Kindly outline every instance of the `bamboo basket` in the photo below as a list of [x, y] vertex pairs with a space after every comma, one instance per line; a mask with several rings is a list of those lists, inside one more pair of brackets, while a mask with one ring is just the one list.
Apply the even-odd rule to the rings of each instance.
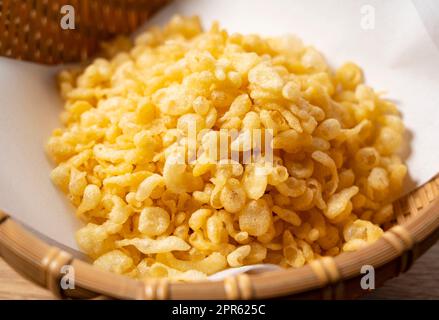
[[[283, 297], [306, 299], [345, 299], [358, 297], [368, 292], [360, 288], [361, 266], [372, 265], [375, 269], [375, 280], [377, 288], [389, 279], [409, 270], [414, 261], [439, 239], [439, 175], [430, 181], [395, 202], [394, 207], [397, 218], [396, 225], [384, 233], [383, 237], [373, 244], [352, 253], [344, 253], [334, 258], [326, 257], [315, 261], [301, 268], [255, 274], [242, 274], [214, 282], [209, 281], [190, 283], [169, 282], [165, 279], [153, 279], [141, 281], [100, 270], [88, 263], [73, 257], [70, 253], [46, 243], [30, 232], [5, 213], [0, 210], [0, 256], [16, 270], [39, 285], [48, 288], [59, 298], [174, 299], [258, 299]], [[132, 31], [152, 13], [167, 1], [163, 0], [102, 1], [103, 10], [98, 10], [97, 1], [79, 0], [68, 0], [69, 3], [80, 8], [81, 15], [79, 27], [74, 30], [63, 31], [57, 35], [54, 23], [59, 20], [59, 7], [68, 1], [64, 1], [35, 0], [17, 1], [3, 0], [0, 4], [0, 55], [50, 64], [87, 59], [97, 48], [98, 42], [118, 33], [127, 33]], [[61, 269], [65, 265], [71, 265], [75, 271], [75, 288], [64, 290], [60, 287]], [[99, 19], [101, 12], [107, 21], [113, 21], [109, 30], [104, 22], [92, 30], [92, 24]], [[86, 17], [93, 17], [92, 22]], [[47, 19], [37, 19], [42, 16]]]
[[[13, 58], [48, 64], [54, 64], [64, 62], [74, 62], [85, 60], [97, 50], [101, 41], [108, 39], [117, 34], [128, 34], [132, 32], [143, 22], [158, 9], [170, 0], [19, 0], [1, 0], [0, 5], [0, 55]], [[65, 5], [70, 5], [75, 9], [74, 16], [75, 28], [63, 30], [59, 24], [63, 15], [60, 9]]]

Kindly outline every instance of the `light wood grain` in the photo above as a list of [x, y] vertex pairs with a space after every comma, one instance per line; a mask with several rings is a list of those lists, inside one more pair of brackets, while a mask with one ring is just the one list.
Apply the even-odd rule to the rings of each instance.
[[11, 268], [4, 260], [0, 258], [0, 299], [4, 300], [5, 299], [9, 300], [14, 299], [14, 300], [19, 299], [33, 300], [38, 299], [53, 299], [53, 296], [51, 292], [36, 285], [24, 278]]
[[[418, 260], [409, 272], [389, 281], [382, 287], [369, 294], [365, 299], [439, 299], [439, 243], [433, 247]], [[0, 299], [53, 299], [52, 295], [49, 291], [39, 287], [22, 277], [13, 270], [0, 258]]]

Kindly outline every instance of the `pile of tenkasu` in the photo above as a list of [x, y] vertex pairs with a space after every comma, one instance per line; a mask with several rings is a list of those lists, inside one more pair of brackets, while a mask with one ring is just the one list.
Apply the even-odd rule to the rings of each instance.
[[[61, 116], [63, 127], [55, 130], [47, 142], [47, 152], [57, 165], [51, 173], [51, 179], [67, 196], [76, 209], [76, 215], [87, 224], [75, 235], [80, 248], [90, 256], [97, 267], [136, 278], [167, 277], [173, 280], [195, 281], [227, 268], [260, 263], [271, 263], [296, 268], [322, 256], [334, 256], [344, 251], [353, 251], [377, 240], [395, 219], [391, 201], [397, 197], [407, 170], [396, 153], [400, 145], [404, 128], [396, 106], [365, 85], [361, 68], [349, 62], [334, 71], [327, 65], [319, 52], [292, 36], [267, 38], [256, 35], [229, 34], [216, 23], [205, 33], [197, 17], [187, 18], [176, 16], [163, 28], [154, 27], [137, 37], [133, 43], [123, 38], [104, 45], [106, 58], [97, 58], [89, 66], [60, 72], [59, 85], [66, 106]], [[262, 139], [262, 154], [251, 161], [239, 160], [257, 145], [253, 132], [271, 133], [272, 140]], [[218, 147], [221, 136], [230, 142], [226, 153], [240, 155], [238, 161], [225, 159], [211, 151]], [[196, 134], [189, 134], [188, 128], [196, 126]], [[265, 153], [271, 148], [272, 157]]]

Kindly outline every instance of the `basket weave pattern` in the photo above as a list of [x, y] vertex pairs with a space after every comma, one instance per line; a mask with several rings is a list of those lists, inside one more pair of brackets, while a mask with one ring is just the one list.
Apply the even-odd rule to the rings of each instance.
[[[168, 1], [162, 0], [26, 0], [1, 0], [0, 5], [0, 55], [25, 60], [48, 64], [85, 60], [98, 49], [99, 42], [118, 34], [127, 34], [133, 31], [162, 5]], [[75, 29], [62, 30], [60, 22], [63, 15], [60, 11], [64, 5], [71, 5], [75, 10]]]
[[[165, 279], [153, 279], [143, 282], [100, 270], [85, 262], [74, 258], [68, 253], [45, 243], [26, 230], [16, 222], [0, 211], [0, 255], [19, 272], [36, 283], [49, 289], [56, 295], [63, 298], [88, 298], [105, 297], [129, 299], [245, 299], [282, 297], [331, 299], [354, 298], [366, 293], [360, 286], [361, 270], [362, 265], [372, 265], [375, 269], [376, 287], [380, 286], [383, 282], [408, 270], [415, 260], [439, 239], [439, 176], [394, 203], [399, 223], [385, 233], [383, 237], [373, 244], [354, 252], [342, 254], [334, 258], [326, 257], [301, 268], [270, 272], [254, 275], [243, 274], [227, 278], [223, 281], [214, 282], [178, 283], [169, 282]], [[61, 267], [68, 264], [75, 268], [75, 289], [64, 290], [60, 288]]]

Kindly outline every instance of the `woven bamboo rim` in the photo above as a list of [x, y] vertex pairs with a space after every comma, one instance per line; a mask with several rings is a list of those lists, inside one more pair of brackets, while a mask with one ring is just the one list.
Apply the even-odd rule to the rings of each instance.
[[[98, 269], [83, 261], [73, 258], [69, 253], [43, 242], [0, 210], [0, 255], [16, 270], [36, 283], [51, 290], [56, 296], [64, 298], [94, 298], [102, 296], [123, 299], [254, 299], [282, 297], [301, 298], [336, 299], [354, 298], [367, 293], [360, 286], [361, 268], [365, 265], [372, 265], [375, 269], [375, 279], [377, 287], [387, 280], [407, 271], [416, 259], [439, 239], [439, 175], [430, 181], [394, 203], [398, 223], [386, 232], [383, 237], [373, 244], [352, 253], [344, 253], [334, 258], [328, 257], [314, 261], [310, 264], [301, 268], [255, 274], [242, 274], [215, 282], [206, 281], [191, 283], [179, 283], [169, 282], [165, 279], [151, 279], [143, 282]], [[75, 269], [75, 289], [62, 290], [60, 286], [61, 267], [67, 264]]]
[[[85, 262], [75, 258], [69, 253], [46, 243], [24, 228], [0, 210], [0, 256], [21, 274], [38, 284], [49, 289], [57, 296], [63, 298], [90, 298], [105, 297], [127, 299], [255, 299], [280, 297], [337, 299], [357, 297], [367, 292], [360, 288], [360, 270], [363, 265], [372, 265], [375, 269], [375, 279], [377, 287], [387, 280], [409, 269], [415, 260], [439, 239], [439, 175], [429, 182], [394, 203], [397, 216], [397, 225], [386, 232], [382, 238], [373, 244], [353, 253], [344, 253], [334, 258], [326, 257], [301, 268], [276, 271], [255, 275], [242, 274], [217, 282], [171, 283], [164, 279], [152, 279], [143, 282], [100, 270]], [[168, 0], [1, 0], [0, 5], [0, 55], [49, 64], [82, 60], [90, 56], [97, 48], [100, 41], [118, 33], [129, 33]], [[78, 26], [75, 30], [60, 30], [59, 25], [59, 8], [65, 4], [70, 4], [81, 11], [76, 22]], [[65, 265], [72, 265], [75, 271], [75, 289], [64, 290], [60, 287], [61, 269]]]

